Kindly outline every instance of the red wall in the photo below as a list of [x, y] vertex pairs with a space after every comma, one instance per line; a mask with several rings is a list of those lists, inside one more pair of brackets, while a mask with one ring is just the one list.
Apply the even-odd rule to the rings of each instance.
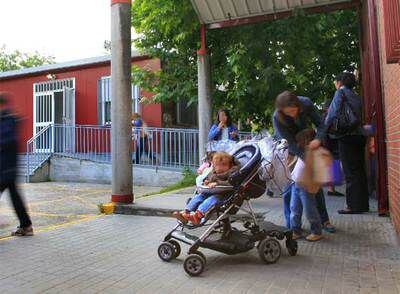
[[386, 64], [386, 55], [385, 38], [383, 16], [383, 9], [382, 4], [384, 0], [376, 1], [378, 21], [381, 71], [382, 84], [384, 98], [385, 110], [386, 136], [387, 155], [388, 175], [389, 200], [390, 214], [397, 231], [400, 233], [400, 64]]
[[[46, 75], [50, 73], [56, 74], [56, 79], [75, 78], [76, 106], [76, 124], [96, 125], [98, 123], [97, 100], [97, 94], [98, 81], [101, 77], [110, 75], [110, 64], [93, 65], [89, 67], [85, 67], [52, 71], [29, 76], [23, 76], [7, 79], [0, 79], [0, 91], [6, 91], [12, 93], [12, 104], [15, 110], [18, 114], [23, 119], [20, 127], [20, 151], [24, 152], [26, 148], [26, 141], [30, 139], [33, 135], [33, 84], [38, 82], [47, 81]], [[162, 112], [160, 104], [148, 104], [142, 106], [142, 112], [143, 120], [150, 126], [161, 127], [162, 123]], [[147, 59], [142, 57], [133, 59], [132, 64], [155, 70], [160, 70], [160, 62], [156, 59]], [[141, 94], [147, 97], [151, 97], [150, 93], [143, 92]]]

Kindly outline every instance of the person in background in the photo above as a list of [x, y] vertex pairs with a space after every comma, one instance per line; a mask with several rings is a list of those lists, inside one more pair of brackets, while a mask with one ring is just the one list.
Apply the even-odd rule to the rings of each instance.
[[135, 156], [134, 163], [139, 164], [142, 156], [142, 154], [147, 154], [148, 152], [148, 135], [146, 131], [146, 125], [143, 121], [139, 113], [133, 113], [131, 119], [132, 117], [132, 133], [136, 148], [135, 151]]
[[238, 130], [236, 126], [232, 123], [231, 117], [228, 110], [226, 109], [220, 109], [217, 114], [217, 123], [213, 124], [209, 132], [208, 136], [208, 140], [211, 141], [228, 140], [239, 141]]
[[[303, 210], [310, 224], [311, 232], [306, 238], [306, 240], [312, 242], [323, 239], [322, 232], [321, 218], [317, 209], [316, 199], [314, 195], [306, 191], [306, 189], [299, 184], [300, 176], [303, 173], [306, 166], [304, 162], [301, 158], [298, 158], [292, 174], [292, 179], [294, 182], [291, 189], [290, 214], [290, 229], [293, 230], [293, 240], [302, 237], [301, 221], [303, 212]], [[306, 129], [301, 131], [296, 135], [296, 139], [298, 146], [302, 151], [308, 148], [309, 143], [314, 139], [315, 135], [314, 129]]]
[[376, 200], [376, 165], [375, 144], [375, 128], [373, 125], [369, 124], [370, 125], [364, 125], [363, 128], [363, 132], [367, 139], [366, 150], [367, 156], [369, 160], [368, 165], [369, 166], [368, 181], [369, 192], [370, 198], [375, 198]]
[[338, 141], [339, 154], [342, 164], [346, 182], [346, 207], [338, 211], [339, 214], [358, 214], [370, 211], [369, 210], [368, 185], [365, 167], [365, 149], [366, 139], [363, 133], [361, 122], [362, 122], [362, 99], [353, 90], [356, 84], [356, 80], [354, 74], [347, 72], [343, 72], [335, 77], [335, 82], [336, 91], [328, 110], [325, 122], [325, 126], [328, 131], [333, 124], [335, 119], [338, 118], [340, 110], [343, 104], [344, 99], [347, 100], [353, 112], [360, 122], [358, 126], [344, 134], [340, 135], [334, 135]]
[[18, 121], [16, 117], [7, 106], [9, 102], [9, 93], [0, 92], [0, 196], [7, 188], [9, 191], [12, 203], [20, 223], [20, 224], [16, 231], [11, 234], [14, 236], [32, 236], [33, 234], [32, 222], [28, 214], [23, 200], [16, 186], [18, 141]]

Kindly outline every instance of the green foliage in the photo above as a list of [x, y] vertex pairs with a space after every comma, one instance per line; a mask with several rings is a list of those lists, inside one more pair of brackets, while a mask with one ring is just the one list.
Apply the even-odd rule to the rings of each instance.
[[196, 182], [196, 178], [197, 176], [192, 170], [188, 168], [184, 168], [183, 173], [182, 171], [183, 177], [178, 183], [177, 181], [177, 183], [164, 188], [159, 191], [160, 194], [180, 189], [187, 187], [194, 186]]
[[17, 50], [12, 52], [7, 52], [5, 45], [0, 48], [0, 72], [12, 70], [17, 70], [23, 68], [33, 67], [38, 66], [45, 64], [54, 63], [54, 58], [47, 56], [43, 56], [36, 52], [32, 54], [24, 53]]
[[138, 48], [155, 57], [160, 58], [162, 65], [162, 71], [154, 73], [150, 71], [144, 71], [137, 68], [133, 68], [133, 76], [134, 82], [145, 89], [154, 92], [156, 101], [167, 101], [173, 99], [185, 98], [188, 101], [197, 101], [197, 59], [196, 50], [199, 45], [198, 35], [199, 27], [197, 17], [192, 8], [190, 1], [139, 0], [132, 3], [132, 24], [136, 31], [140, 36], [135, 43]]
[[[347, 10], [326, 14], [305, 15], [300, 9], [290, 18], [252, 25], [207, 31], [207, 45], [211, 54], [213, 108], [226, 107], [231, 109], [234, 118], [245, 121], [249, 118], [260, 126], [270, 126], [274, 100], [277, 94], [287, 89], [293, 90], [299, 95], [308, 96], [318, 104], [331, 97], [334, 90], [332, 81], [334, 75], [346, 69], [354, 69], [359, 65], [358, 24], [355, 10]], [[141, 35], [135, 42], [136, 47], [154, 57], [160, 58], [163, 70], [155, 73], [137, 68], [132, 69], [134, 82], [155, 93], [157, 101], [164, 101], [180, 99], [186, 100], [189, 104], [197, 100], [197, 56], [196, 51], [200, 46], [199, 22], [189, 0], [180, 1], [170, 0], [135, 0], [132, 9], [132, 20], [134, 28]]]

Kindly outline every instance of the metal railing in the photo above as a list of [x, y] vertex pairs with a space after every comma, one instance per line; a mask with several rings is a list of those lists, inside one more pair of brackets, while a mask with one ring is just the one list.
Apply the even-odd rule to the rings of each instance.
[[[111, 126], [79, 125], [71, 126], [57, 125], [48, 125], [27, 142], [27, 174], [29, 175], [34, 169], [31, 163], [42, 163], [49, 158], [50, 154], [55, 154], [79, 159], [105, 163], [111, 163]], [[199, 161], [199, 142], [198, 129], [158, 128], [136, 128], [132, 129], [132, 163], [136, 165], [163, 168], [179, 169], [185, 167], [197, 168]], [[239, 132], [239, 139], [251, 137], [251, 133]]]
[[27, 141], [26, 146], [26, 179], [28, 183], [30, 178], [30, 177], [36, 169], [42, 165], [46, 160], [48, 160], [52, 153], [51, 149], [52, 143], [52, 129], [53, 131], [52, 124], [44, 127], [33, 137]]

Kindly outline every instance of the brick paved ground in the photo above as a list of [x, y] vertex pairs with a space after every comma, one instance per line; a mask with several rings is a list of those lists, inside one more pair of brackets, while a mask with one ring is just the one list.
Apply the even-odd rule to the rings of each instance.
[[[184, 272], [182, 265], [185, 252], [176, 260], [170, 263], [165, 263], [159, 260], [156, 251], [162, 236], [174, 225], [174, 220], [169, 218], [119, 215], [107, 216], [98, 216], [94, 219], [40, 233], [31, 238], [12, 238], [0, 240], [0, 293], [174, 293], [358, 293], [400, 293], [400, 248], [390, 220], [386, 218], [379, 218], [373, 213], [360, 216], [339, 216], [333, 212], [342, 207], [343, 199], [331, 198], [327, 200], [333, 221], [338, 226], [338, 233], [327, 235], [324, 241], [317, 243], [299, 242], [299, 256], [289, 257], [285, 251], [277, 264], [265, 265], [259, 259], [255, 250], [248, 253], [234, 256], [228, 256], [202, 249], [208, 259], [206, 270], [200, 278], [189, 278]], [[267, 218], [282, 224], [280, 199], [263, 199], [270, 208]]]
[[[36, 230], [46, 230], [53, 227], [85, 219], [89, 219], [98, 214], [99, 210], [97, 205], [100, 203], [105, 203], [110, 201], [111, 189], [110, 185], [78, 183], [45, 182], [47, 183], [39, 183], [19, 184], [20, 190], [26, 201], [28, 207]], [[7, 191], [1, 196], [0, 203], [0, 237], [9, 236], [11, 231], [15, 229], [18, 224], [14, 211], [10, 204], [10, 200]], [[140, 197], [144, 194], [155, 191], [159, 191], [160, 187], [145, 187], [135, 186], [135, 196]]]

